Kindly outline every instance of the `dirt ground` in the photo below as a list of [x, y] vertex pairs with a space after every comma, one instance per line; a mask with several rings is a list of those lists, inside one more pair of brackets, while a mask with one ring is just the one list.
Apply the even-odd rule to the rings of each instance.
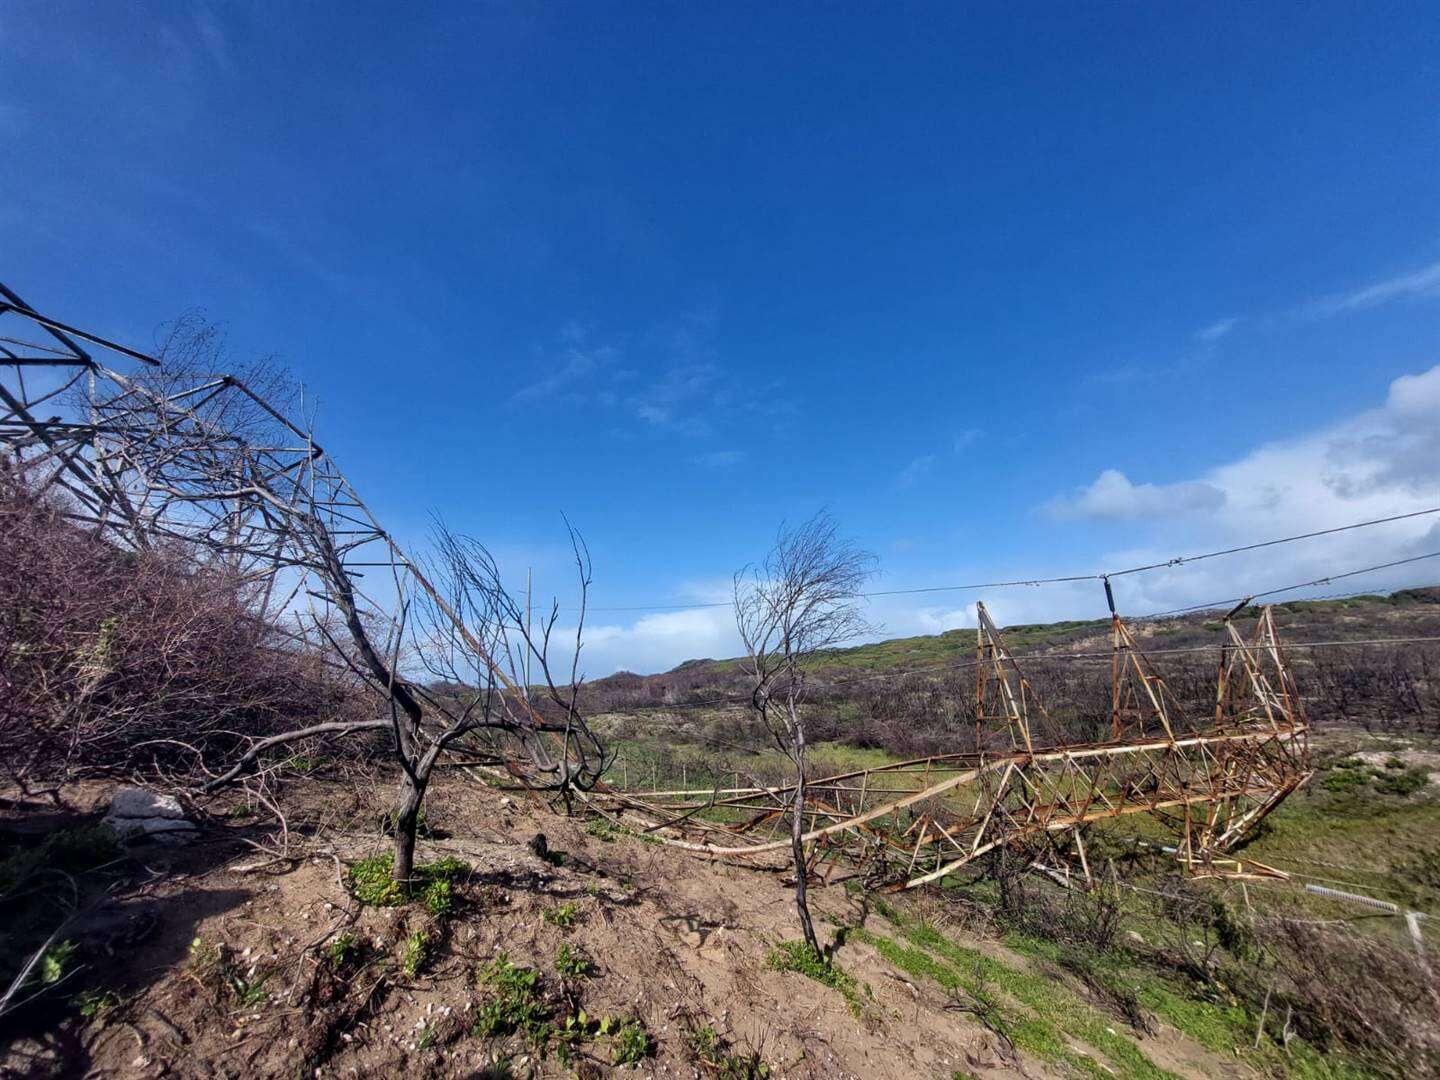
[[[230, 1077], [727, 1075], [719, 1054], [697, 1051], [696, 1031], [712, 1028], [734, 1062], [755, 1056], [774, 1078], [1045, 1077], [1067, 1075], [1059, 1066], [1018, 1054], [935, 984], [916, 982], [863, 943], [848, 941], [836, 952], [837, 962], [858, 981], [856, 1001], [799, 973], [774, 971], [765, 960], [775, 943], [798, 936], [783, 870], [742, 869], [591, 827], [526, 800], [450, 775], [431, 794], [428, 814], [435, 834], [420, 843], [419, 860], [459, 857], [474, 869], [456, 883], [454, 910], [437, 920], [416, 903], [391, 908], [361, 906], [345, 887], [348, 863], [387, 850], [375, 827], [387, 793], [316, 781], [292, 784], [283, 797], [287, 829], [220, 805], [201, 842], [182, 848], [136, 848], [136, 871], [78, 927], [87, 986], [113, 991], [119, 1003], [93, 1019], [62, 1012], [48, 1030], [16, 1036], [0, 1058], [0, 1076]], [[651, 1037], [651, 1052], [634, 1065], [614, 1066], [616, 1040], [590, 1025], [566, 1063], [553, 1047], [541, 1058], [519, 1034], [482, 1039], [473, 1032], [479, 1009], [490, 993], [482, 972], [500, 955], [540, 972], [555, 1014], [639, 1021]], [[1153, 1064], [1182, 1076], [1243, 1076], [1236, 1062], [1213, 1056], [1171, 1029], [1134, 1039]], [[811, 890], [824, 938], [866, 918], [858, 895], [834, 885]], [[592, 959], [589, 977], [561, 980], [554, 961], [563, 944]], [[425, 959], [412, 976], [403, 971], [406, 943], [426, 933]], [[79, 810], [102, 805], [109, 789], [90, 787], [66, 795]], [[1026, 963], [992, 942], [966, 942], [1020, 968]], [[530, 849], [537, 832], [562, 856], [543, 860]], [[344, 934], [354, 939], [343, 963], [331, 957]], [[1110, 1070], [1099, 1053], [1077, 1044], [1072, 1049]]]

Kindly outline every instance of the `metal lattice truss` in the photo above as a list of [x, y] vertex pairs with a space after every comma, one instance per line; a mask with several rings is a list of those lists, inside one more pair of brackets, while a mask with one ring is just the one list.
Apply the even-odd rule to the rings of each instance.
[[[1269, 609], [1263, 610], [1252, 640], [1244, 642], [1228, 618], [1212, 721], [1192, 723], [1118, 616], [1114, 617], [1110, 739], [1068, 746], [980, 604], [976, 660], [976, 749], [806, 781], [804, 840], [814, 859], [845, 855], [911, 887], [937, 880], [998, 847], [1043, 844], [1089, 873], [1083, 834], [1100, 822], [1143, 817], [1148, 839], [1164, 839], [1181, 863], [1196, 873], [1279, 873], [1224, 854], [1309, 775], [1305, 723]], [[29, 487], [63, 492], [71, 516], [133, 549], [174, 541], [198, 545], [257, 583], [262, 615], [322, 634], [333, 613], [336, 570], [352, 585], [358, 617], [399, 637], [399, 616], [408, 598], [423, 592], [450, 616], [457, 632], [511, 694], [529, 702], [376, 519], [304, 425], [233, 376], [169, 373], [151, 357], [44, 316], [0, 285], [0, 469], [25, 477]], [[741, 858], [788, 851], [793, 786], [626, 793], [598, 785], [585, 799], [595, 810], [678, 846], [716, 856]], [[511, 776], [571, 770], [569, 734], [559, 762], [549, 762], [542, 747], [505, 765]], [[88, 349], [126, 361], [124, 372], [101, 363]]]
[[[263, 614], [285, 612], [303, 593], [309, 554], [299, 546], [296, 520], [311, 510], [341, 538], [337, 552], [348, 569], [409, 564], [311, 435], [241, 381], [229, 375], [174, 377], [154, 358], [45, 317], [0, 284], [0, 438], [11, 470], [26, 477], [32, 490], [63, 490], [70, 518], [99, 529], [121, 546], [144, 549], [171, 541], [200, 545], [249, 577], [274, 583], [265, 596]], [[79, 342], [135, 362], [127, 372], [108, 367]], [[384, 607], [370, 596], [367, 607], [378, 614]]]
[[[879, 869], [879, 877], [911, 888], [940, 879], [987, 853], [1011, 845], [1048, 848], [1089, 877], [1085, 830], [1102, 822], [1144, 818], [1143, 833], [1196, 874], [1286, 876], [1271, 868], [1224, 854], [1310, 775], [1305, 722], [1269, 608], [1262, 609], [1253, 637], [1246, 642], [1227, 618], [1212, 722], [1193, 725], [1117, 614], [1113, 619], [1111, 739], [1104, 742], [1066, 746], [983, 606], [979, 604], [976, 657], [977, 752], [924, 758], [806, 781], [805, 840], [814, 862], [835, 855]], [[738, 858], [788, 852], [792, 786], [633, 793], [591, 793], [590, 805], [619, 823], [648, 830], [668, 843], [719, 857]]]
[[43, 315], [0, 284], [0, 473], [22, 478], [28, 490], [57, 494], [68, 516], [130, 550], [181, 542], [254, 583], [257, 615], [294, 631], [297, 639], [346, 653], [330, 630], [347, 615], [337, 608], [335, 581], [347, 582], [345, 602], [387, 652], [399, 653], [406, 607], [422, 593], [452, 626], [446, 633], [463, 642], [522, 712], [519, 734], [531, 760], [506, 760], [509, 770], [545, 784], [543, 773], [573, 777], [600, 769], [604, 757], [591, 751], [583, 763], [565, 762], [575, 749], [567, 728], [564, 750], [557, 761], [536, 734], [544, 725], [525, 692], [492, 655], [496, 642], [482, 639], [384, 529], [304, 423], [233, 375], [170, 369], [155, 358]]

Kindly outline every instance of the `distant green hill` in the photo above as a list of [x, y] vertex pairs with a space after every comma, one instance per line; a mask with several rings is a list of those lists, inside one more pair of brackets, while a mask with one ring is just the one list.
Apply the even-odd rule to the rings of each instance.
[[[1440, 585], [1398, 591], [1389, 595], [1369, 594], [1335, 599], [1290, 601], [1273, 605], [1283, 639], [1299, 640], [1322, 630], [1336, 639], [1355, 638], [1395, 623], [1440, 619]], [[974, 629], [954, 629], [940, 634], [898, 638], [830, 651], [818, 665], [825, 669], [866, 671], [937, 664], [974, 653]], [[1071, 646], [1109, 634], [1109, 619], [1092, 619], [1010, 625], [1001, 628], [1006, 642], [1017, 653]], [[1221, 611], [1207, 610], [1161, 620], [1148, 620], [1134, 625], [1144, 636], [1206, 640], [1221, 629]], [[718, 673], [732, 668], [740, 662], [735, 658], [723, 660], [689, 659], [664, 674], [693, 673], [707, 669]], [[1236, 619], [1242, 629], [1259, 611], [1250, 607]], [[1166, 640], [1168, 647], [1182, 642]]]

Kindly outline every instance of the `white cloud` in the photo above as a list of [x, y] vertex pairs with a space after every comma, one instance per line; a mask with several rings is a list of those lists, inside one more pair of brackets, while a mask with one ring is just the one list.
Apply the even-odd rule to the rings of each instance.
[[1149, 483], [1133, 484], [1120, 470], [1106, 469], [1090, 485], [1081, 489], [1071, 498], [1053, 500], [1045, 506], [1049, 515], [1062, 520], [1084, 518], [1107, 520], [1138, 520], [1215, 510], [1225, 503], [1226, 494], [1208, 482], [1192, 481], [1161, 485]]
[[961, 431], [953, 437], [953, 449], [954, 453], [960, 453], [980, 439], [983, 433], [980, 429], [971, 428]]
[[645, 673], [667, 670], [688, 659], [725, 658], [737, 655], [741, 648], [731, 609], [727, 606], [692, 610], [648, 614], [627, 625], [615, 624], [593, 625], [586, 628], [581, 667], [594, 679], [622, 669]]
[[[1302, 438], [1265, 444], [1194, 479], [1170, 485], [1133, 484], [1119, 472], [1108, 471], [1078, 499], [1061, 501], [1078, 516], [1122, 518], [1135, 523], [1134, 544], [1103, 554], [1095, 569], [1113, 569], [1419, 511], [1440, 505], [1440, 365], [1423, 372], [1394, 379], [1383, 405]], [[1117, 579], [1123, 610], [1146, 613], [1230, 598], [1440, 550], [1439, 515], [1406, 520]], [[1015, 590], [1000, 596], [1020, 619], [1074, 617], [1094, 607], [1095, 587], [1083, 582], [1071, 603], [1069, 589]], [[1440, 558], [1310, 589], [1308, 594], [1392, 589], [1440, 579]], [[1199, 491], [1214, 491], [1212, 506], [1197, 514], [1192, 500]], [[1192, 493], [1190, 498], [1174, 497], [1181, 490]]]
[[1204, 510], [1209, 531], [1228, 528], [1247, 531], [1267, 522], [1322, 528], [1360, 517], [1373, 517], [1413, 510], [1440, 497], [1440, 367], [1393, 380], [1384, 405], [1310, 436], [1262, 445], [1236, 461], [1214, 468], [1197, 478], [1172, 484], [1132, 483], [1123, 473], [1109, 468], [1073, 498], [1054, 500], [1046, 507], [1058, 517], [1165, 522]]
[[924, 455], [911, 461], [897, 474], [895, 482], [896, 486], [901, 489], [907, 489], [914, 486], [928, 475], [935, 463], [936, 459], [934, 455]]
[[1436, 262], [1413, 272], [1393, 277], [1349, 293], [1332, 296], [1313, 302], [1304, 312], [1310, 316], [1318, 318], [1372, 308], [1400, 299], [1415, 299], [1440, 296], [1440, 262]]
[[692, 460], [697, 464], [710, 468], [725, 468], [738, 464], [744, 460], [746, 456], [745, 451], [735, 450], [720, 450], [697, 455]]
[[[1052, 562], [936, 567], [915, 585], [1044, 577], [1115, 570], [1440, 506], [1440, 367], [1394, 379], [1383, 404], [1302, 438], [1265, 444], [1197, 476], [1174, 484], [1137, 483], [1110, 469], [1075, 497], [1058, 501], [1071, 515], [1127, 522], [1126, 543], [1105, 551], [1064, 550]], [[1113, 579], [1120, 612], [1137, 616], [1201, 604], [1220, 604], [1240, 596], [1440, 550], [1440, 514], [1316, 538]], [[865, 607], [867, 620], [883, 628], [875, 638], [928, 634], [974, 625], [974, 602], [982, 599], [1000, 625], [1062, 619], [1103, 618], [1107, 613], [1101, 582], [1088, 580], [1069, 583], [876, 598]], [[583, 666], [594, 678], [624, 668], [645, 672], [665, 670], [687, 658], [735, 656], [739, 650], [729, 606], [658, 613], [590, 627]], [[1380, 591], [1440, 581], [1440, 558], [1282, 595], [1279, 599], [1360, 591]], [[716, 582], [684, 593], [703, 602], [728, 600], [729, 582]], [[903, 587], [911, 582], [895, 582], [878, 588]]]
[[637, 417], [654, 427], [687, 435], [698, 436], [706, 434], [711, 430], [711, 424], [700, 412], [713, 398], [713, 387], [719, 376], [719, 371], [712, 363], [686, 363], [669, 367], [657, 378], [644, 385], [629, 399], [629, 405]]
[[[548, 354], [542, 355], [538, 365], [542, 371], [541, 376], [512, 394], [512, 402], [518, 404], [545, 402], [569, 396], [591, 381], [618, 356], [618, 350], [607, 346], [588, 348], [581, 343], [573, 343], [565, 349], [558, 360]], [[566, 337], [573, 337], [574, 330], [567, 330]]]
[[1216, 321], [1200, 331], [1196, 335], [1198, 339], [1204, 342], [1215, 342], [1227, 335], [1239, 324], [1240, 319], [1236, 317], [1228, 317]]

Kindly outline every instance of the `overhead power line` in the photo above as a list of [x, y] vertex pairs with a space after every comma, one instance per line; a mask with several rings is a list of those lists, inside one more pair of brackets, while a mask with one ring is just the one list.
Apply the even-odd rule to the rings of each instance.
[[[912, 675], [973, 668], [978, 661], [967, 659], [918, 668], [879, 672], [827, 681], [829, 686], [841, 686], [867, 682], [894, 680]], [[1342, 647], [1366, 647], [1403, 644], [1440, 642], [1440, 636], [1412, 636], [1406, 637], [1336, 640], [1310, 642], [1284, 643], [1284, 649], [1308, 649]], [[1336, 573], [1324, 578], [1255, 593], [1246, 598], [1247, 602], [1263, 596], [1273, 595], [1329, 581], [1341, 580], [1423, 559], [1440, 557], [1440, 551], [1419, 556]], [[1051, 652], [1017, 653], [1016, 660], [1075, 660], [1110, 659], [1112, 652]], [[673, 710], [748, 703], [749, 697], [727, 696], [718, 698], [659, 706], [641, 706]], [[1214, 651], [1223, 647], [1217, 644], [1146, 650], [1146, 656], [1170, 655]], [[1183, 611], [1199, 610], [1239, 603], [1240, 597]], [[1177, 613], [1159, 613], [1141, 618], [1151, 619]]]
[[[1209, 552], [1176, 557], [1166, 560], [1116, 570], [1031, 578], [860, 592], [857, 596], [869, 598], [1001, 588], [1095, 581], [1176, 567], [1211, 559], [1440, 513], [1440, 507], [1427, 509], [1247, 544]], [[731, 607], [732, 601], [664, 603], [616, 606], [591, 606], [588, 611], [610, 613], [695, 610]], [[1333, 575], [1308, 584], [1322, 584], [1348, 575]], [[1436, 556], [1431, 554], [1386, 565], [1398, 565]], [[1302, 588], [1307, 586], [1297, 585], [1288, 588]]]
[[1156, 613], [1141, 617], [1147, 619], [1194, 612], [1239, 603], [1243, 600], [1247, 603], [1263, 598], [1310, 587], [1329, 584], [1335, 581], [1425, 560], [1440, 557], [1440, 550], [1348, 572], [1330, 575], [1301, 583], [1255, 593], [1245, 597], [1235, 597]]

